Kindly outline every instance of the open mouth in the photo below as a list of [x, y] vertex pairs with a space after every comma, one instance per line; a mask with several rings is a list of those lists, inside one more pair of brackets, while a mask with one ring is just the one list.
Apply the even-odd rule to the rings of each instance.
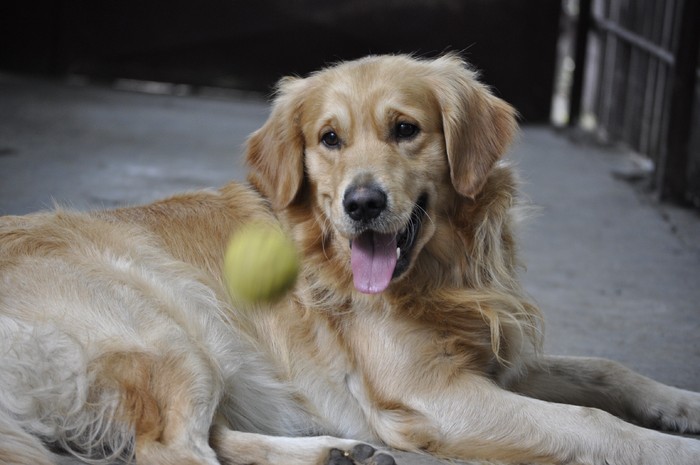
[[383, 292], [388, 286], [392, 279], [399, 277], [408, 269], [412, 259], [412, 252], [419, 234], [427, 206], [428, 199], [427, 194], [422, 194], [418, 200], [404, 229], [398, 233], [381, 233], [370, 230], [364, 232], [350, 242], [351, 250], [351, 263], [355, 288], [361, 292], [371, 294]]

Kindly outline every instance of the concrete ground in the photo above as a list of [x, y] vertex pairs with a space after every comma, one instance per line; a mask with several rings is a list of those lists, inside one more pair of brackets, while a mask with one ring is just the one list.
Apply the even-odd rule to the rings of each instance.
[[[527, 289], [541, 305], [547, 320], [547, 352], [613, 358], [648, 376], [679, 387], [700, 391], [700, 219], [696, 213], [656, 204], [651, 197], [610, 174], [631, 161], [628, 155], [621, 151], [577, 143], [547, 127], [526, 127], [512, 153], [512, 159], [519, 165], [526, 195], [538, 209], [522, 228], [522, 252], [529, 269], [523, 274]], [[151, 95], [97, 86], [60, 83], [0, 74], [0, 214], [22, 214], [59, 204], [88, 209], [146, 202], [180, 191], [214, 186], [245, 177], [238, 158], [246, 136], [261, 125], [268, 113], [268, 105], [262, 97], [242, 94], [219, 95], [215, 90], [200, 89], [196, 96]], [[432, 459], [401, 453], [403, 465], [434, 464]], [[187, 93], [189, 89], [154, 86], [151, 90]], [[121, 88], [132, 88], [134, 83], [122, 82]]]

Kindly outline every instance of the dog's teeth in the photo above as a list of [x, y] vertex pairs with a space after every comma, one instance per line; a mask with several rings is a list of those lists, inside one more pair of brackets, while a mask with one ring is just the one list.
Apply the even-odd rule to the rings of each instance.
[[397, 260], [400, 256], [401, 250], [398, 246], [396, 250]]

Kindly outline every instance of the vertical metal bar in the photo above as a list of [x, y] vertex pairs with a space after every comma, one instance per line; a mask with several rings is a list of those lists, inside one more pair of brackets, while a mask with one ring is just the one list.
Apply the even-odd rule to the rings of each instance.
[[[608, 36], [606, 32], [596, 28], [595, 36], [597, 40], [598, 50], [599, 51], [598, 60], [596, 64], [598, 72], [596, 92], [594, 106], [594, 111], [596, 118], [596, 125], [598, 134], [605, 130], [605, 124], [603, 116], [603, 104], [606, 87], [606, 79], [607, 71], [606, 67], [608, 48]], [[605, 18], [608, 16], [609, 0], [595, 0], [593, 7], [597, 16]]]
[[[613, 109], [615, 105], [613, 101], [615, 93], [616, 73], [616, 68], [618, 60], [619, 46], [619, 40], [615, 34], [611, 33], [606, 30], [603, 35], [605, 42], [604, 61], [602, 65], [603, 69], [602, 90], [599, 101], [601, 128], [604, 132], [604, 137], [609, 140], [614, 131], [614, 113]], [[608, 4], [608, 11], [607, 18], [613, 21], [617, 21], [619, 17], [619, 3], [615, 0], [611, 0]]]
[[575, 63], [570, 94], [569, 115], [569, 126], [574, 127], [578, 126], [580, 120], [585, 68], [586, 64], [588, 44], [588, 34], [591, 28], [591, 0], [579, 0], [579, 10], [575, 41], [575, 50], [574, 57]]
[[[651, 142], [652, 138], [651, 134], [654, 129], [652, 122], [655, 96], [655, 86], [658, 78], [657, 73], [659, 59], [653, 55], [648, 54], [646, 64], [646, 79], [644, 93], [644, 102], [640, 119], [641, 124], [640, 129], [640, 152], [652, 158], [653, 156]], [[644, 33], [649, 40], [658, 45], [660, 28], [656, 26], [662, 22], [655, 19], [662, 17], [663, 7], [662, 0], [651, 0], [650, 10], [646, 10], [645, 18]]]
[[658, 61], [655, 57], [648, 57], [646, 72], [647, 76], [647, 80], [644, 92], [644, 103], [641, 116], [641, 127], [640, 152], [652, 158], [651, 153], [651, 133], [653, 129], [652, 123], [655, 93], [655, 85], [658, 79], [657, 75]]
[[675, 54], [675, 67], [672, 80], [669, 122], [666, 143], [666, 155], [659, 167], [659, 180], [660, 195], [663, 200], [670, 200], [681, 203], [687, 202], [686, 196], [687, 186], [687, 171], [689, 156], [689, 144], [691, 133], [693, 102], [696, 79], [696, 71], [700, 49], [700, 3], [696, 0], [686, 0], [681, 11], [678, 44]]
[[[645, 76], [641, 71], [643, 64], [643, 60], [647, 53], [643, 48], [630, 44], [629, 49], [629, 58], [626, 76], [627, 82], [624, 91], [624, 108], [622, 118], [622, 137], [634, 151], [640, 151], [640, 116], [644, 100], [643, 92]], [[643, 16], [640, 10], [647, 6], [647, 0], [638, 0], [630, 5], [628, 28], [633, 32], [641, 35], [643, 31]]]
[[[595, 89], [591, 89], [591, 111], [595, 117], [596, 130], [599, 131], [601, 126], [601, 104], [604, 82], [605, 71], [604, 67], [606, 48], [605, 37], [605, 33], [597, 27], [597, 22], [594, 29], [592, 29], [595, 46], [597, 53], [597, 59], [595, 64], [596, 84]], [[592, 7], [594, 17], [603, 17], [605, 12], [603, 12], [606, 0], [594, 0]]]
[[[614, 41], [615, 47], [614, 61], [612, 65], [613, 71], [611, 93], [609, 102], [610, 114], [610, 123], [609, 127], [612, 138], [618, 140], [623, 139], [624, 110], [626, 105], [626, 95], [624, 90], [628, 84], [629, 74], [629, 53], [630, 45], [616, 35]], [[626, 24], [627, 0], [616, 0], [616, 7], [613, 11], [612, 19], [624, 28]]]
[[[669, 86], [667, 82], [670, 72], [671, 66], [663, 62], [659, 62], [655, 95], [652, 129], [651, 149], [650, 154], [656, 165], [658, 174], [658, 168], [664, 155], [664, 143], [668, 119], [668, 90]], [[659, 42], [664, 49], [673, 50], [671, 45], [676, 14], [677, 0], [669, 0], [665, 2], [663, 15], [661, 17], [661, 27], [659, 33]], [[655, 177], [652, 187], [658, 188], [659, 177]]]
[[586, 64], [582, 81], [583, 85], [581, 100], [581, 109], [579, 115], [580, 120], [579, 123], [586, 126], [586, 129], [594, 129], [598, 122], [598, 101], [600, 93], [602, 70], [603, 41], [601, 35], [594, 18], [602, 15], [601, 10], [603, 6], [603, 0], [592, 0], [590, 8], [590, 15], [591, 27], [588, 36], [588, 46]]

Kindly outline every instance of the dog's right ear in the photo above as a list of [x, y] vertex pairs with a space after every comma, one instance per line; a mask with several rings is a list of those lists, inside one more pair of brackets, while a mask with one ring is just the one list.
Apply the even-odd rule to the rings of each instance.
[[302, 185], [304, 174], [304, 140], [300, 124], [305, 83], [303, 79], [291, 77], [282, 79], [278, 84], [270, 116], [262, 128], [253, 133], [247, 141], [246, 162], [249, 168], [248, 181], [266, 197], [270, 200], [273, 209], [280, 210], [292, 203]]

